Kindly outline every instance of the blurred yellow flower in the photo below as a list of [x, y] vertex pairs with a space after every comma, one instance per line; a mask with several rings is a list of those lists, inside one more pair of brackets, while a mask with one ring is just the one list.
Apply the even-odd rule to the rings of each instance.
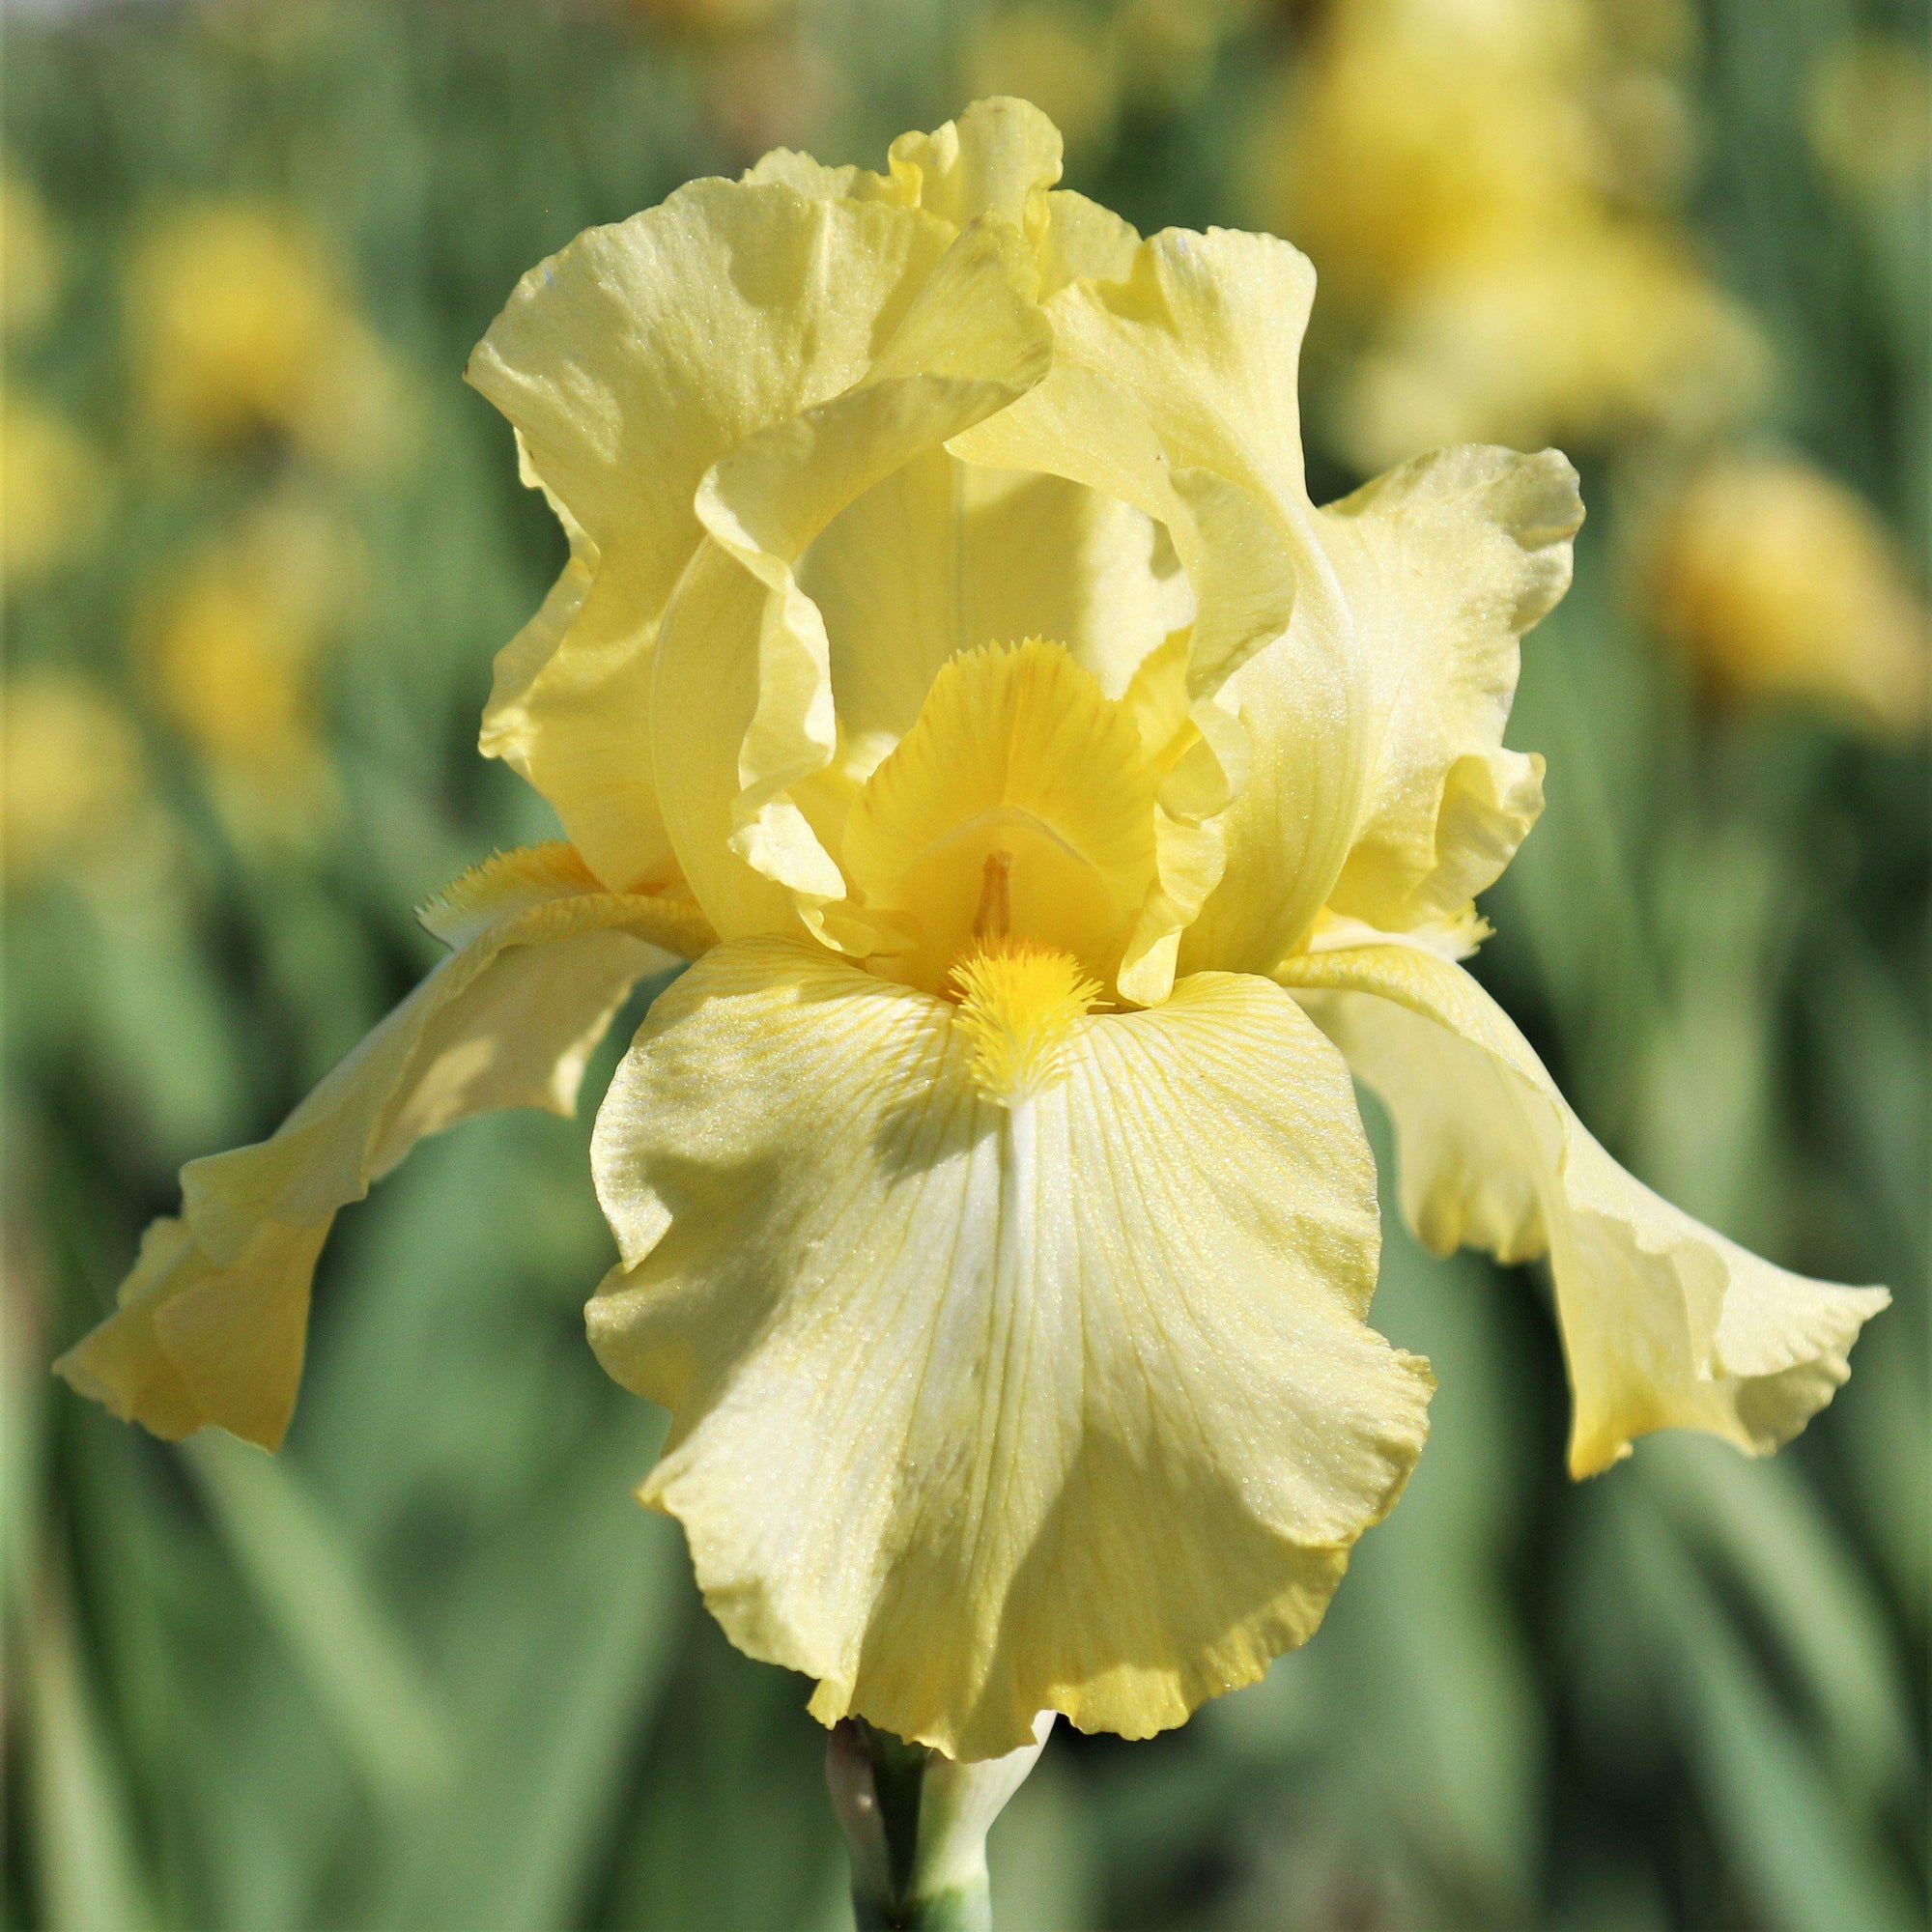
[[264, 504], [237, 531], [192, 558], [158, 596], [141, 640], [158, 704], [202, 758], [214, 796], [230, 823], [244, 838], [305, 843], [325, 828], [336, 802], [335, 779], [316, 708], [317, 659], [357, 593], [360, 559], [355, 544], [332, 517], [313, 505], [290, 498]]
[[59, 295], [64, 273], [63, 252], [41, 195], [24, 180], [9, 171], [0, 180], [0, 327], [9, 338], [38, 334], [50, 318]]
[[1661, 513], [1649, 583], [1656, 622], [1727, 696], [1798, 697], [1837, 709], [1882, 733], [1912, 734], [1925, 724], [1932, 618], [1883, 522], [1859, 495], [1805, 462], [1773, 455], [1731, 455], [1712, 463]]
[[403, 451], [409, 429], [399, 372], [357, 314], [321, 241], [291, 212], [265, 204], [207, 202], [179, 207], [152, 229], [132, 257], [127, 286], [128, 323], [148, 408], [169, 432], [215, 444], [267, 434], [290, 437], [319, 460], [351, 472], [379, 469]]
[[1897, 35], [1871, 33], [1847, 38], [1828, 52], [1813, 76], [1806, 125], [1812, 147], [1826, 170], [1841, 185], [1861, 195], [1884, 195], [1923, 185], [1932, 157], [1932, 82], [1923, 46]]
[[76, 671], [40, 668], [10, 677], [0, 695], [0, 823], [4, 830], [4, 879], [10, 895], [50, 879], [87, 876], [114, 870], [148, 843], [159, 807], [150, 787], [140, 736], [125, 710], [99, 681]]
[[1296, 365], [1314, 274], [1287, 242], [1226, 231], [1138, 234], [1058, 181], [1059, 136], [1026, 102], [996, 99], [894, 145], [886, 176], [784, 153], [579, 240], [525, 278], [469, 364], [570, 536], [571, 559], [542, 609], [499, 658], [482, 738], [550, 799], [573, 842], [497, 859], [425, 912], [452, 954], [269, 1142], [186, 1167], [183, 1216], [153, 1228], [115, 1315], [62, 1361], [75, 1385], [168, 1435], [213, 1421], [272, 1444], [295, 1401], [312, 1266], [333, 1215], [428, 1132], [492, 1105], [569, 1105], [590, 1047], [634, 980], [677, 952], [697, 960], [654, 1005], [601, 1107], [591, 1162], [621, 1258], [588, 1310], [599, 1359], [674, 1418], [644, 1497], [683, 1520], [707, 1603], [740, 1647], [818, 1679], [813, 1704], [974, 1760], [1027, 1747], [1044, 1709], [1134, 1737], [1173, 1724], [1314, 1632], [1358, 1536], [1393, 1505], [1422, 1444], [1431, 1375], [1367, 1325], [1379, 1246], [1375, 1177], [1350, 1073], [1378, 1087], [1397, 1122], [1406, 1207], [1427, 1239], [1550, 1260], [1576, 1402], [1572, 1468], [1602, 1469], [1645, 1430], [1689, 1425], [1761, 1453], [1797, 1431], [1846, 1376], [1846, 1350], [1885, 1294], [1806, 1280], [1754, 1259], [1648, 1193], [1590, 1139], [1524, 1041], [1458, 961], [1481, 932], [1472, 900], [1506, 866], [1541, 806], [1541, 761], [1502, 747], [1521, 635], [1562, 595], [1581, 504], [1566, 460], [1470, 446], [1421, 459], [1321, 510], [1301, 470]]
[[1345, 452], [1363, 469], [1376, 467], [1423, 447], [1471, 439], [1533, 444], [1557, 434], [1593, 446], [1663, 424], [1684, 437], [1706, 436], [1742, 416], [1763, 383], [1768, 360], [1759, 337], [1741, 313], [1716, 291], [1667, 233], [1587, 216], [1551, 230], [1531, 251], [1502, 255], [1473, 253], [1419, 285], [1341, 380], [1337, 390]]
[[1646, 208], [1671, 191], [1688, 145], [1681, 102], [1664, 71], [1636, 60], [1669, 46], [1668, 20], [1626, 22], [1621, 9], [1538, 0], [1340, 0], [1257, 129], [1253, 162], [1261, 210], [1309, 249], [1337, 306], [1330, 319], [1353, 364], [1337, 388], [1337, 438], [1351, 460], [1369, 469], [1443, 441], [1473, 438], [1530, 443], [1555, 437], [1588, 443], [1651, 426], [1697, 436], [1738, 414], [1763, 381], [1765, 355], [1750, 323], [1709, 283], [1681, 241]]
[[85, 436], [61, 414], [22, 395], [9, 382], [0, 387], [0, 586], [8, 590], [41, 580], [88, 552], [101, 531], [111, 492], [107, 465]]

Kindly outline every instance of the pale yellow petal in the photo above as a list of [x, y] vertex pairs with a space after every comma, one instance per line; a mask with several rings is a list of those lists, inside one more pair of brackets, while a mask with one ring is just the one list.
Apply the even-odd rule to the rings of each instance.
[[1403, 930], [1457, 912], [1499, 875], [1541, 809], [1540, 760], [1501, 747], [1520, 665], [1518, 639], [1560, 600], [1570, 582], [1572, 538], [1583, 515], [1575, 469], [1557, 452], [1526, 457], [1503, 449], [1466, 446], [1423, 457], [1371, 483], [1321, 514], [1322, 533], [1355, 622], [1373, 685], [1381, 743], [1354, 846], [1328, 901], [1331, 909], [1387, 930]]
[[[1541, 760], [1501, 746], [1518, 669], [1518, 637], [1552, 607], [1569, 583], [1572, 535], [1582, 515], [1574, 469], [1555, 451], [1532, 457], [1468, 446], [1417, 459], [1319, 514], [1315, 526], [1362, 668], [1349, 740], [1364, 781], [1352, 809], [1359, 814], [1325, 906], [1384, 930], [1407, 930], [1455, 917], [1503, 870], [1542, 808]], [[1350, 809], [1340, 784], [1310, 793], [1338, 738], [1310, 715], [1300, 611], [1286, 637], [1241, 666], [1221, 695], [1249, 734], [1248, 781], [1224, 820], [1224, 881], [1182, 941], [1182, 966], [1253, 966], [1256, 942], [1293, 947], [1306, 934], [1280, 912], [1273, 872], [1277, 851], [1308, 842], [1303, 823], [1312, 809]]]
[[[747, 870], [784, 887], [808, 908], [844, 897], [844, 883], [800, 791], [832, 765], [838, 740], [829, 643], [822, 614], [799, 583], [795, 567], [806, 549], [844, 506], [957, 431], [1010, 402], [1046, 370], [1052, 339], [1036, 302], [1037, 270], [1016, 229], [989, 216], [961, 233], [874, 359], [862, 384], [745, 441], [717, 463], [698, 491], [698, 511], [714, 544], [760, 586], [763, 596], [748, 599], [704, 560], [684, 586], [698, 616], [679, 597], [666, 622], [658, 676], [680, 701], [660, 705], [658, 789], [672, 843], [696, 896], [722, 932], [774, 928], [763, 898], [742, 876]], [[739, 677], [752, 667], [752, 706], [740, 731], [747, 695]], [[745, 903], [757, 907], [756, 925], [737, 925]], [[725, 616], [736, 616], [740, 635], [726, 638], [718, 627]]]
[[906, 208], [919, 206], [918, 183], [909, 177], [897, 180], [852, 164], [829, 166], [801, 152], [781, 148], [770, 151], [741, 176], [741, 182], [752, 185], [775, 183], [789, 186], [798, 192], [818, 199], [884, 200]]
[[1193, 590], [1164, 528], [1125, 501], [1054, 475], [978, 469], [935, 448], [853, 501], [814, 541], [799, 568], [800, 582], [825, 617], [840, 738], [838, 763], [862, 781], [911, 724], [939, 667], [960, 650], [1042, 637], [1061, 642], [1117, 698], [1148, 654], [1194, 615]]
[[124, 1420], [142, 1422], [156, 1434], [173, 1440], [212, 1423], [269, 1447], [278, 1443], [295, 1399], [305, 1349], [307, 1287], [327, 1225], [293, 1229], [265, 1223], [240, 1264], [224, 1270], [211, 1263], [181, 1219], [161, 1218], [148, 1228], [135, 1268], [123, 1288], [117, 1314], [55, 1365], [73, 1386]]
[[599, 1115], [593, 1160], [623, 1260], [588, 1311], [593, 1347], [617, 1379], [675, 1411], [670, 1438], [644, 1494], [683, 1520], [708, 1604], [740, 1647], [818, 1678], [813, 1709], [827, 1722], [849, 1710], [961, 1758], [994, 1757], [1030, 1741], [1040, 1709], [1134, 1737], [1179, 1722], [1205, 1697], [1247, 1682], [1315, 1628], [1357, 1535], [1391, 1506], [1421, 1444], [1429, 1376], [1365, 1326], [1378, 1246], [1372, 1168], [1341, 1061], [1266, 981], [1214, 975], [1183, 983], [1160, 1009], [1074, 1020], [1060, 1081], [1016, 1103], [986, 1096], [952, 1006], [791, 943], [753, 941], [720, 947], [660, 999]]
[[974, 102], [955, 120], [929, 134], [914, 132], [898, 136], [890, 150], [893, 177], [917, 185], [919, 206], [961, 228], [991, 212], [1015, 227], [1044, 224], [1044, 193], [1059, 180], [1062, 169], [1062, 140], [1049, 118], [1029, 102], [1006, 96]]
[[894, 168], [885, 176], [854, 165], [827, 166], [809, 156], [781, 148], [766, 155], [741, 177], [747, 183], [781, 183], [816, 199], [882, 200], [923, 209], [960, 226], [982, 213], [993, 212], [1027, 231], [1035, 242], [1045, 296], [1078, 279], [1115, 280], [1127, 275], [1141, 238], [1129, 222], [1083, 194], [1050, 186], [1060, 174], [1062, 143], [1049, 119], [1025, 100], [990, 99], [971, 105], [957, 121], [932, 134], [909, 133], [894, 146]]
[[1056, 189], [1045, 197], [1049, 222], [1040, 248], [1043, 298], [1075, 281], [1088, 279], [1105, 281], [1122, 280], [1130, 274], [1142, 239], [1137, 230], [1118, 214], [1077, 192]]
[[[508, 918], [553, 901], [601, 894], [600, 884], [577, 849], [562, 840], [499, 852], [465, 872], [416, 911], [420, 923], [453, 950], [461, 949]], [[680, 882], [672, 881], [651, 895], [630, 895], [633, 908], [625, 923], [633, 933], [673, 954], [695, 958], [718, 939]]]
[[1299, 349], [1313, 290], [1313, 270], [1289, 244], [1265, 237], [1168, 230], [1140, 244], [1123, 279], [1074, 282], [1046, 302], [1056, 340], [1054, 372], [1019, 404], [954, 440], [954, 452], [984, 466], [1049, 470], [1132, 502], [1171, 529], [1201, 604], [1191, 689], [1209, 696], [1236, 666], [1283, 630], [1297, 592], [1324, 595], [1323, 571], [1302, 478], [1296, 383]]
[[1404, 1210], [1423, 1240], [1440, 1252], [1468, 1241], [1515, 1262], [1548, 1253], [1575, 1403], [1570, 1456], [1573, 1474], [1592, 1474], [1628, 1453], [1633, 1437], [1662, 1427], [1696, 1427], [1761, 1455], [1797, 1433], [1847, 1377], [1846, 1356], [1863, 1321], [1888, 1305], [1887, 1292], [1813, 1281], [1762, 1261], [1671, 1207], [1621, 1169], [1580, 1124], [1518, 1030], [1462, 967], [1412, 946], [1382, 945], [1297, 956], [1280, 973], [1387, 1106], [1396, 1124]]
[[996, 852], [1002, 865], [1000, 936], [1009, 932], [1072, 954], [1096, 980], [1112, 980], [1143, 901], [1156, 880], [1155, 809], [1160, 777], [1125, 706], [1108, 700], [1094, 680], [1057, 644], [1034, 639], [1015, 649], [988, 645], [943, 666], [914, 726], [860, 791], [846, 823], [840, 859], [866, 908], [906, 917], [911, 946], [892, 963], [893, 976], [936, 992], [978, 933], [985, 869]]
[[600, 879], [627, 889], [657, 877], [668, 852], [651, 786], [649, 654], [667, 598], [703, 535], [693, 503], [709, 466], [749, 437], [849, 387], [863, 377], [952, 238], [947, 224], [906, 207], [806, 194], [779, 179], [744, 184], [697, 181], [629, 222], [589, 231], [526, 277], [471, 358], [468, 378], [516, 424], [530, 475], [566, 514], [574, 548], [565, 584], [507, 654], [485, 724], [484, 749], [510, 760], [547, 794]]
[[[1134, 504], [1168, 528], [1195, 593], [1187, 691], [1197, 706], [1252, 712], [1258, 763], [1247, 772], [1253, 802], [1229, 816], [1246, 863], [1234, 862], [1180, 946], [1183, 967], [1265, 971], [1314, 920], [1340, 870], [1369, 776], [1372, 715], [1350, 616], [1303, 485], [1296, 392], [1298, 353], [1314, 284], [1306, 259], [1271, 237], [1167, 231], [1139, 245], [1124, 279], [1074, 281], [1046, 303], [1056, 335], [1054, 371], [1022, 401], [950, 445], [971, 461], [1061, 473]], [[1204, 708], [1195, 721], [1211, 753], [1232, 737]], [[1276, 661], [1266, 677], [1241, 672], [1265, 648]]]
[[497, 859], [445, 895], [431, 917], [458, 934], [494, 905], [497, 915], [438, 967], [264, 1143], [189, 1163], [183, 1171], [184, 1216], [154, 1225], [113, 1314], [55, 1365], [84, 1393], [170, 1438], [213, 1422], [272, 1449], [286, 1429], [299, 1378], [312, 1271], [335, 1213], [396, 1165], [419, 1139], [478, 1112], [527, 1104], [569, 1113], [587, 1058], [633, 983], [672, 958], [656, 941], [688, 934], [689, 906], [582, 890], [582, 861], [542, 848]]

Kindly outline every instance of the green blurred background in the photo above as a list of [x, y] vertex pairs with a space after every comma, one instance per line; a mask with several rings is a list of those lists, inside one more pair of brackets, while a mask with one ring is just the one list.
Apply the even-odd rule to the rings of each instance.
[[[732, 1653], [697, 1605], [677, 1528], [631, 1502], [663, 1419], [605, 1380], [582, 1343], [580, 1305], [609, 1260], [579, 1122], [499, 1116], [433, 1142], [341, 1224], [324, 1263], [302, 1407], [278, 1460], [219, 1437], [162, 1447], [50, 1380], [48, 1360], [99, 1318], [182, 1159], [262, 1135], [429, 963], [410, 908], [494, 846], [547, 836], [543, 807], [472, 749], [492, 655], [542, 598], [564, 546], [462, 363], [521, 272], [574, 235], [781, 143], [879, 165], [887, 139], [994, 90], [1031, 94], [1068, 133], [1068, 180], [1138, 222], [1267, 226], [1309, 248], [1323, 278], [1305, 383], [1317, 497], [1442, 440], [1557, 440], [1579, 460], [1589, 507], [1573, 594], [1530, 642], [1511, 742], [1549, 756], [1548, 814], [1487, 908], [1498, 930], [1477, 961], [1598, 1133], [1645, 1179], [1727, 1233], [1806, 1271], [1894, 1288], [1833, 1407], [1774, 1463], [1674, 1436], [1580, 1488], [1561, 1474], [1567, 1396], [1541, 1274], [1425, 1257], [1391, 1223], [1377, 1324], [1437, 1366], [1433, 1439], [1403, 1507], [1370, 1537], [1315, 1642], [1152, 1744], [1059, 1735], [992, 1840], [1003, 1928], [1883, 1932], [1925, 1924], [1928, 1529], [1926, 983], [1927, 92], [1919, 0], [1155, 0], [976, 7], [940, 0], [327, 0], [49, 7], [5, 17], [6, 1168], [4, 1476], [6, 1923], [67, 1932], [157, 1928], [835, 1928], [851, 1922], [804, 1683]], [[644, 996], [592, 1071], [594, 1097]]]

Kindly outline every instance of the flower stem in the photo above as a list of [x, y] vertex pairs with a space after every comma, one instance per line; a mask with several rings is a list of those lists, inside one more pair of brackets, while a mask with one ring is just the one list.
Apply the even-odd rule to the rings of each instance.
[[826, 1778], [850, 1849], [857, 1932], [991, 1932], [992, 1918], [985, 1849], [986, 1830], [1037, 1759], [1047, 1731], [1043, 1719], [1035, 1744], [999, 1759], [960, 1763], [928, 1747], [905, 1742], [856, 1718], [836, 1724], [828, 1744]]

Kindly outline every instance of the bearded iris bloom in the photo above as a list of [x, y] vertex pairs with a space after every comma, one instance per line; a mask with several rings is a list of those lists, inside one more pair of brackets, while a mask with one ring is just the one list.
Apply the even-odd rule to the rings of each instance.
[[1313, 1633], [1359, 1535], [1393, 1506], [1424, 1442], [1430, 1373], [1367, 1325], [1379, 1241], [1373, 1169], [1350, 1076], [1379, 1092], [1396, 1122], [1405, 1208], [1427, 1242], [1549, 1260], [1575, 1398], [1574, 1472], [1603, 1469], [1645, 1431], [1686, 1425], [1767, 1452], [1830, 1398], [1882, 1293], [1812, 1282], [1755, 1259], [1647, 1193], [1591, 1140], [1518, 1032], [1458, 962], [1482, 934], [1472, 901], [1505, 867], [1541, 806], [1541, 762], [1501, 745], [1522, 634], [1565, 589], [1581, 502], [1566, 460], [1472, 446], [1427, 456], [1320, 510], [1302, 481], [1295, 364], [1314, 276], [1293, 247], [1260, 235], [1135, 231], [1057, 182], [1060, 141], [1037, 110], [1004, 99], [895, 145], [886, 176], [782, 154], [576, 242], [524, 281], [470, 363], [569, 534], [572, 557], [542, 610], [500, 657], [482, 736], [554, 806], [568, 841], [491, 861], [425, 911], [452, 953], [268, 1142], [185, 1168], [184, 1214], [152, 1229], [116, 1312], [61, 1364], [76, 1385], [166, 1436], [213, 1422], [272, 1447], [296, 1399], [312, 1267], [332, 1217], [427, 1133], [497, 1105], [570, 1106], [587, 1055], [634, 981], [680, 955], [695, 963], [654, 1005], [599, 1112], [592, 1165], [620, 1258], [587, 1313], [599, 1360], [673, 1418], [643, 1497], [683, 1521], [707, 1603], [739, 1647], [817, 1679], [812, 1707], [977, 1760], [1031, 1747], [1040, 1712], [1136, 1737], [1172, 1725]]

